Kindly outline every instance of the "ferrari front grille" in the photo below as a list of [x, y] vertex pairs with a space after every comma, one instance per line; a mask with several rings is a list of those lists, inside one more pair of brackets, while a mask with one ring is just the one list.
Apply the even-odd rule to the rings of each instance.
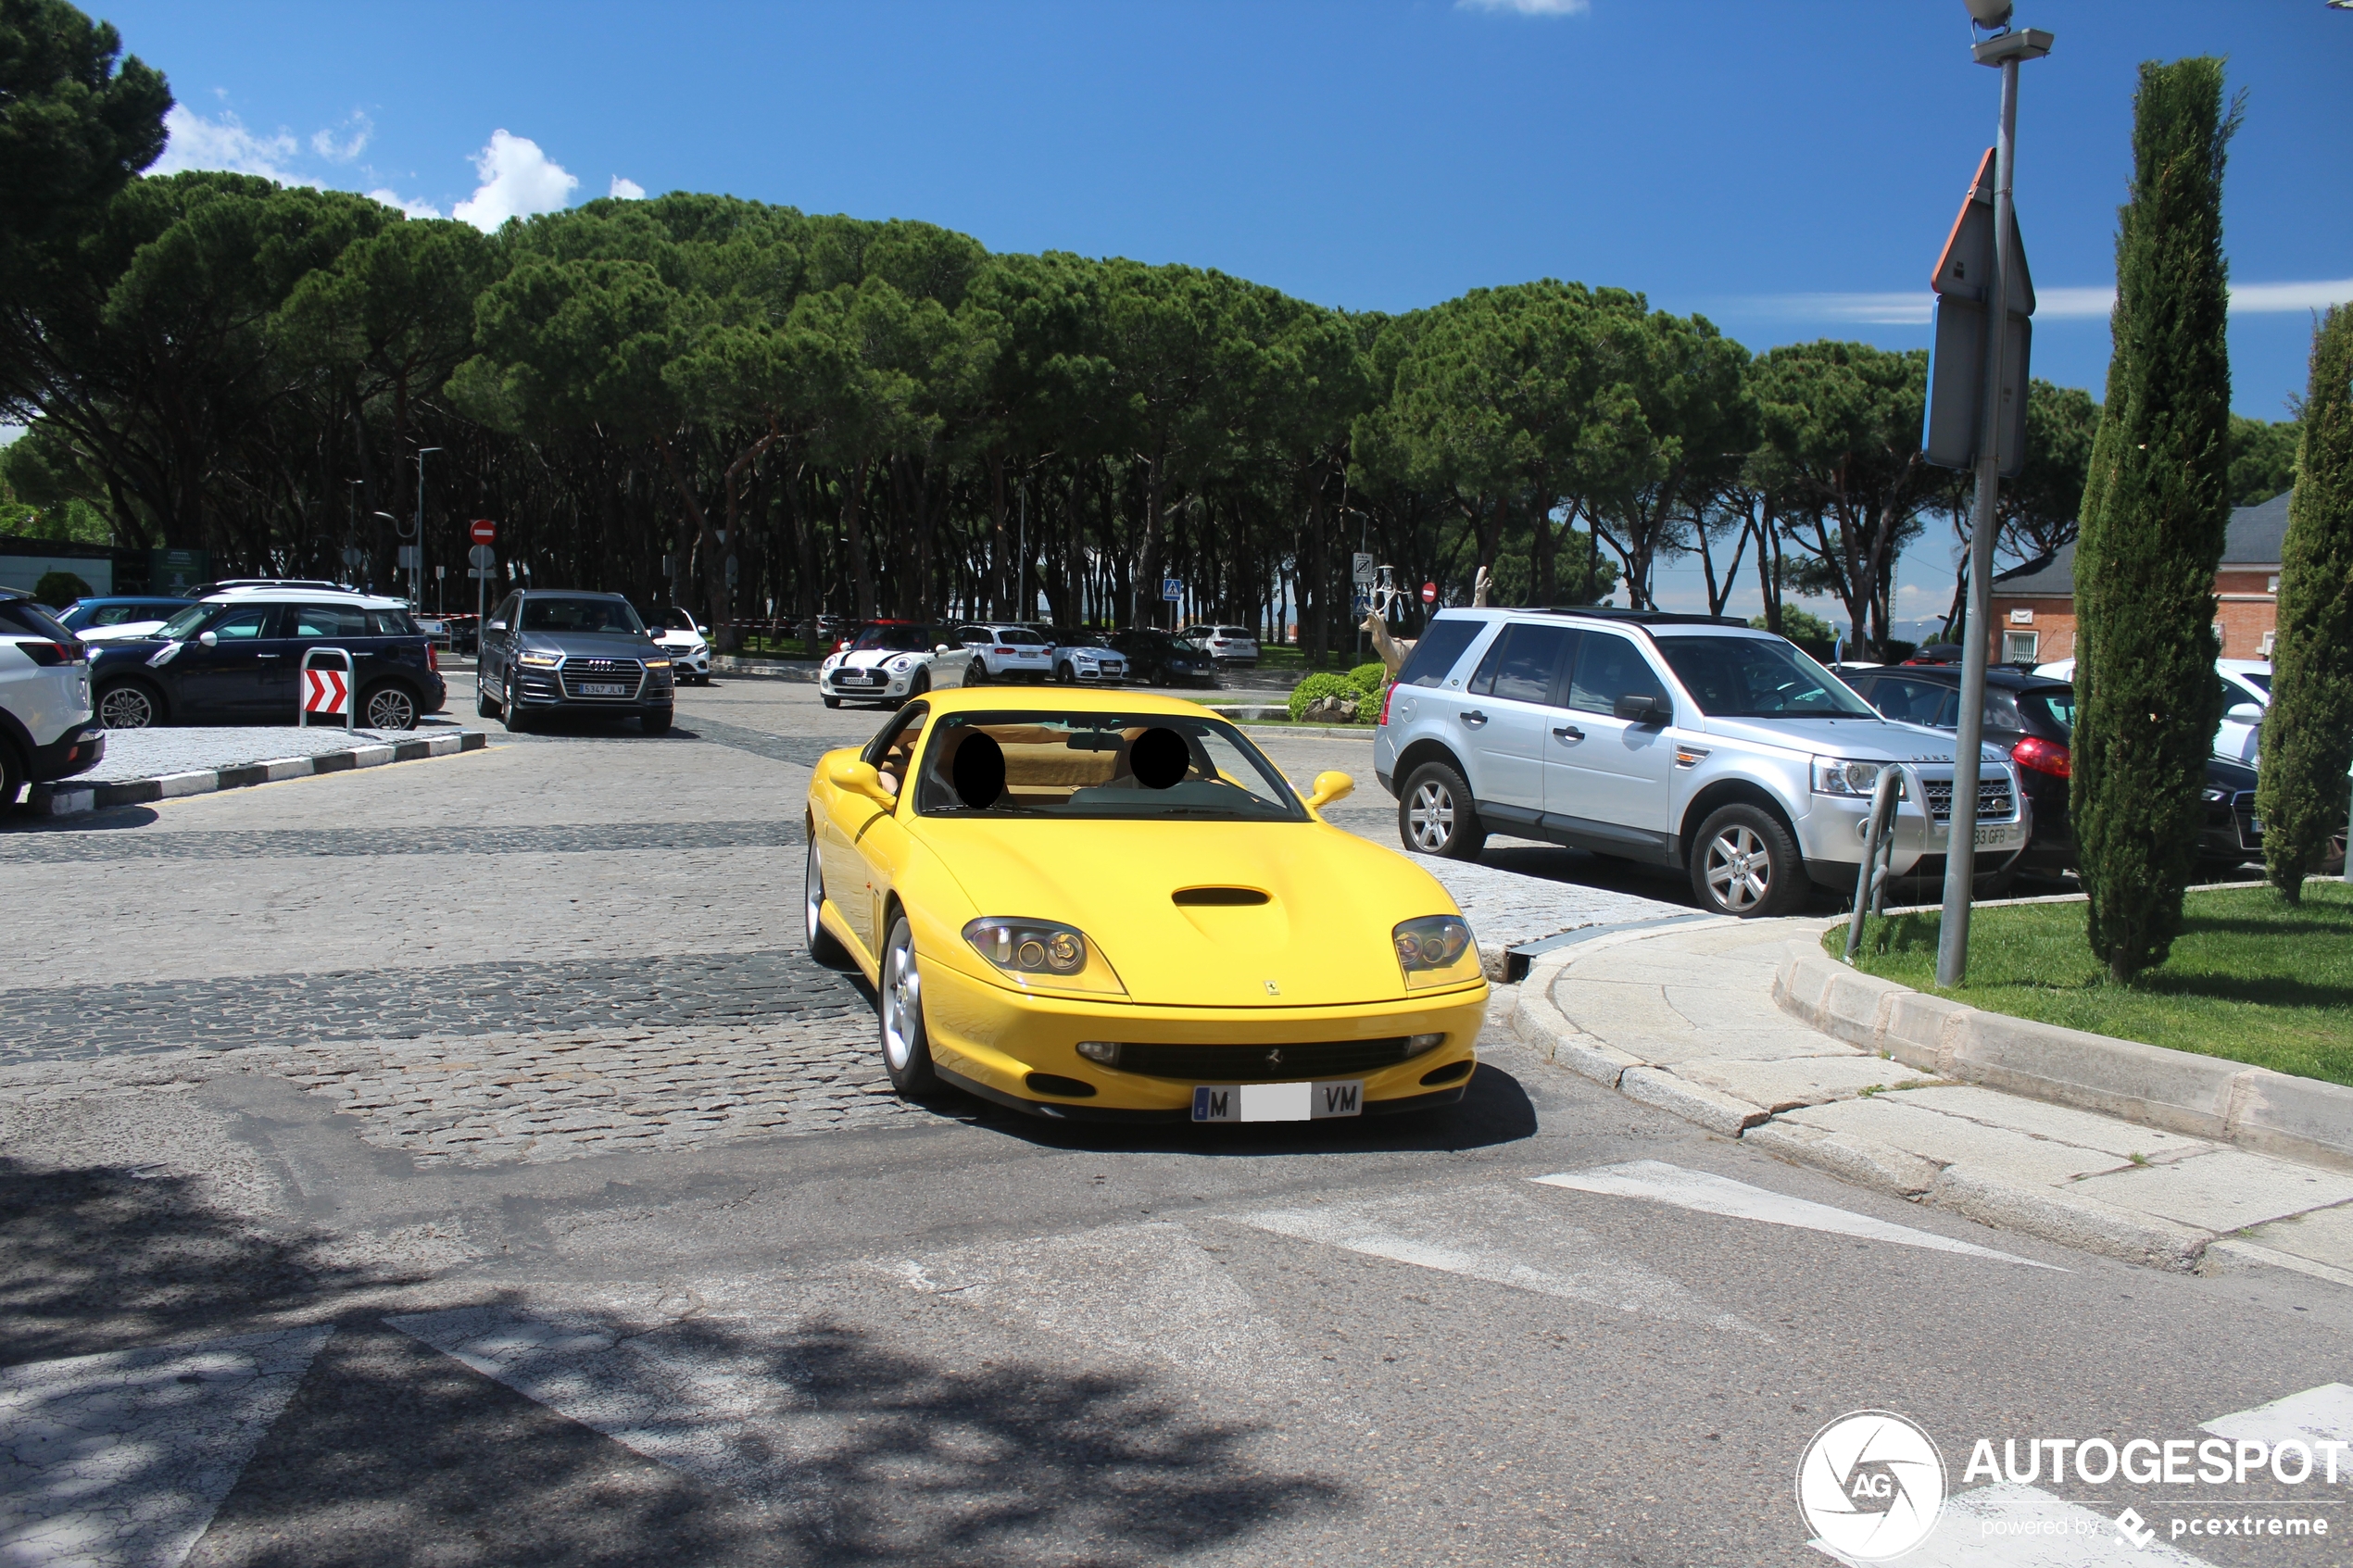
[[1357, 1075], [1390, 1067], [1410, 1059], [1415, 1054], [1406, 1036], [1376, 1039], [1256, 1045], [1186, 1045], [1121, 1042], [1109, 1066], [1135, 1074], [1206, 1084], [1305, 1080]]

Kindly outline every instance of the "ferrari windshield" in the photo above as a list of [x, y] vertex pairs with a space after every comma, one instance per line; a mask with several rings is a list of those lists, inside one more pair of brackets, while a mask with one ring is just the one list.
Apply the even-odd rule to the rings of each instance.
[[1217, 821], [1305, 821], [1307, 815], [1292, 789], [1266, 759], [1229, 724], [1212, 719], [1161, 714], [1066, 713], [981, 712], [943, 714], [929, 727], [914, 804], [919, 815], [1083, 819], [1189, 819]]

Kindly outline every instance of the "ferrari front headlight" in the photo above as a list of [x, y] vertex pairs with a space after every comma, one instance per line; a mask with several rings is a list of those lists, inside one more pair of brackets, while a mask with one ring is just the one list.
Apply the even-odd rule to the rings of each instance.
[[1460, 915], [1422, 917], [1400, 922], [1393, 928], [1392, 942], [1408, 989], [1459, 983], [1478, 973], [1478, 957], [1475, 940], [1466, 920]]
[[1058, 922], [1011, 917], [988, 917], [968, 922], [962, 931], [967, 943], [1002, 973], [1024, 986], [1124, 993], [1124, 986], [1101, 953], [1077, 928]]

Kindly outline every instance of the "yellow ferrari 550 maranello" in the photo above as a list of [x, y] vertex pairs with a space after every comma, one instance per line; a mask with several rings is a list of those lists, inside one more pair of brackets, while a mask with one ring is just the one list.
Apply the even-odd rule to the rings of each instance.
[[1430, 1108], [1459, 1100], [1470, 1078], [1488, 992], [1472, 931], [1440, 883], [1402, 855], [1322, 822], [1316, 809], [1353, 788], [1347, 774], [1322, 773], [1304, 801], [1239, 730], [1193, 703], [1120, 691], [992, 689], [937, 692], [903, 707], [863, 749], [828, 753], [814, 770], [808, 803], [807, 935], [813, 958], [856, 963], [878, 990], [881, 1047], [892, 1083], [907, 1095], [945, 1084], [1039, 1116], [1118, 1120], [1299, 1121]]

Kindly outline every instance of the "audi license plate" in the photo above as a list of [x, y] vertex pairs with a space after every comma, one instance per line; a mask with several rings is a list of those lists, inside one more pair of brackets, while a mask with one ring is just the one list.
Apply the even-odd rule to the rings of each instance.
[[1194, 1122], [1283, 1122], [1356, 1116], [1362, 1113], [1362, 1080], [1196, 1086], [1191, 1113]]
[[631, 687], [624, 683], [584, 683], [580, 688], [582, 695], [588, 696], [623, 696], [629, 694]]

